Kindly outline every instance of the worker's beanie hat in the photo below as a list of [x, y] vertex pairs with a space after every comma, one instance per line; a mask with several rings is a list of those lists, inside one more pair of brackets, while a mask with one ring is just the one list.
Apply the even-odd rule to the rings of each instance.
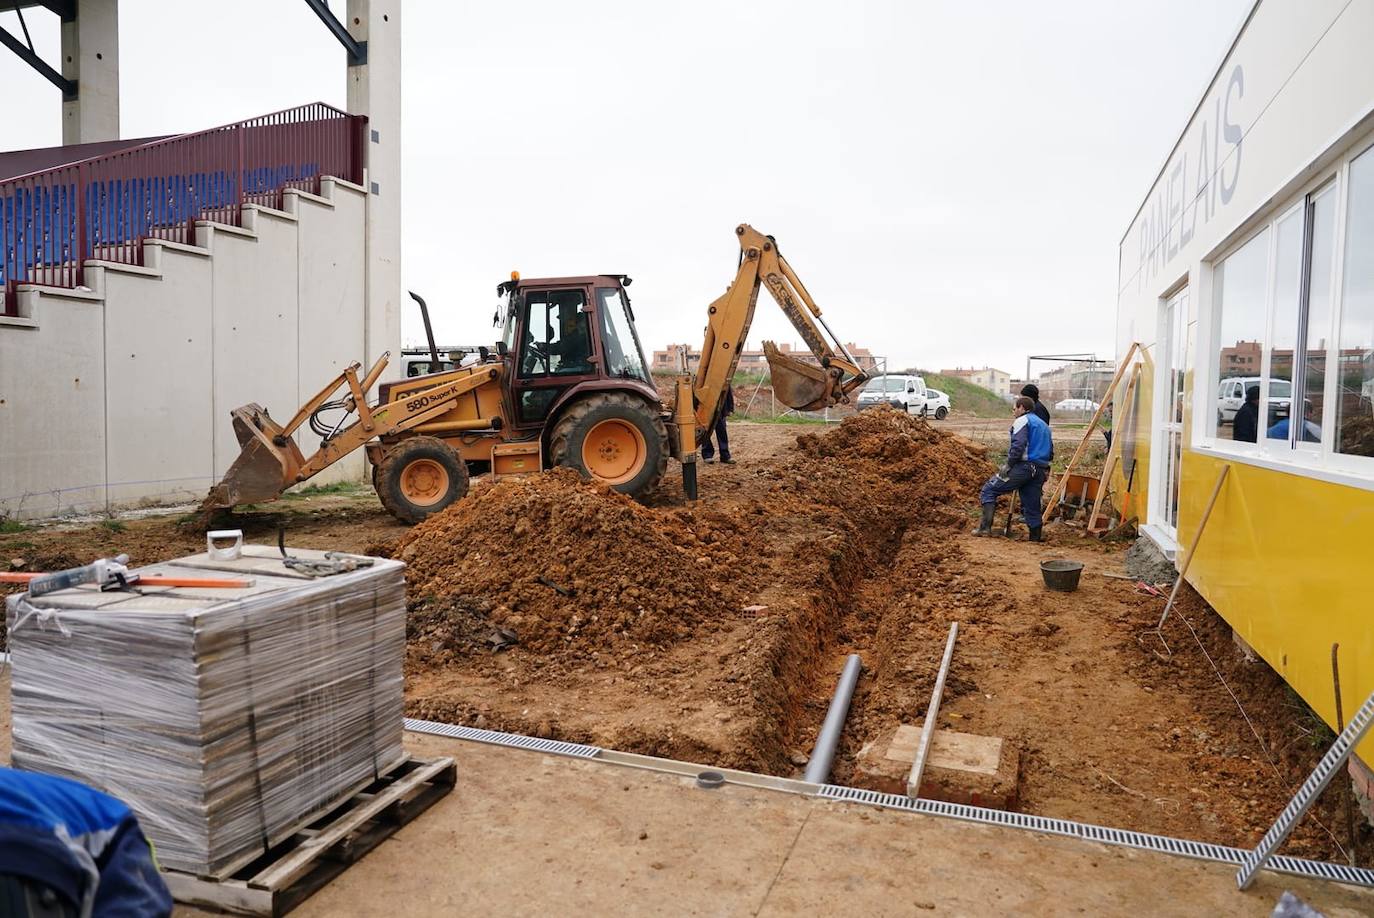
[[1259, 386], [1253, 385], [1246, 388], [1246, 402], [1258, 402], [1259, 396]]
[[1038, 400], [1040, 395], [1038, 387], [1034, 384], [1027, 384], [1022, 387], [1020, 394], [1026, 396], [1034, 400]]

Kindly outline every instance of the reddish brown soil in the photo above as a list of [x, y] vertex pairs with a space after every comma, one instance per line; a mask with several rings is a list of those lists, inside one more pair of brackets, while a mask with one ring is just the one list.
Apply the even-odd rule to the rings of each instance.
[[[1163, 661], [1138, 636], [1157, 619], [1164, 601], [1101, 574], [1119, 570], [1122, 545], [1102, 545], [1060, 528], [1049, 545], [969, 537], [974, 490], [991, 468], [979, 448], [896, 412], [875, 409], [834, 428], [757, 424], [732, 427], [737, 466], [702, 466], [702, 501], [687, 508], [674, 475], [645, 507], [559, 474], [475, 488], [468, 502], [412, 531], [391, 521], [370, 498], [323, 497], [284, 502], [241, 519], [254, 541], [271, 541], [281, 520], [293, 545], [397, 552], [411, 563], [407, 696], [410, 715], [601, 744], [610, 747], [782, 774], [800, 773], [846, 652], [859, 652], [865, 664], [833, 777], [850, 782], [858, 750], [923, 715], [950, 621], [960, 621], [960, 635], [940, 720], [942, 727], [1006, 737], [1022, 750], [1021, 810], [1236, 845], [1253, 844], [1315, 762], [1329, 735], [1264, 664], [1242, 664], [1224, 624], [1189, 590], [1166, 634], [1174, 655]], [[128, 521], [122, 533], [98, 526], [47, 528], [0, 537], [0, 559], [22, 558], [27, 567], [60, 566], [123, 550], [140, 563], [197, 551], [204, 540], [164, 519]], [[1072, 557], [1087, 564], [1078, 593], [1049, 593], [1040, 582], [1038, 562], [1051, 557]], [[1309, 817], [1286, 850], [1323, 859], [1337, 856], [1332, 838]], [[1187, 617], [1264, 737], [1262, 748], [1185, 627]], [[1345, 843], [1343, 780], [1323, 797], [1315, 815]]]

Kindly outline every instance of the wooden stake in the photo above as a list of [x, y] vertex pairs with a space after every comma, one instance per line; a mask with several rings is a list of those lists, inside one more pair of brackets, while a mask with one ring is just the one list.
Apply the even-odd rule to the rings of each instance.
[[[1085, 525], [1086, 530], [1090, 533], [1094, 530], [1095, 524], [1109, 487], [1111, 475], [1120, 461], [1123, 441], [1120, 437], [1114, 436], [1105, 462], [1103, 472], [1099, 480], [1097, 497], [1090, 515]], [[1123, 413], [1123, 420], [1129, 408], [1140, 373], [1141, 364], [1136, 364], [1125, 389], [1123, 401], [1127, 408]], [[1104, 396], [1104, 406], [1106, 401]]]
[[945, 650], [922, 728], [919, 744], [907, 784], [907, 795], [912, 798], [919, 797], [920, 784], [930, 748], [946, 679], [951, 663], [958, 632], [959, 622], [953, 622], [950, 627]]
[[1155, 631], [1159, 631], [1163, 626], [1174, 604], [1178, 593], [1192, 562], [1204, 530], [1230, 469], [1230, 464], [1223, 464], [1212, 493], [1194, 535], [1183, 566], [1176, 579], [1168, 601]]
[[1133, 342], [1118, 367], [1103, 396], [1102, 400], [1090, 421], [1087, 430], [1071, 458], [1054, 491], [1048, 504], [1048, 511], [1045, 517], [1047, 522], [1055, 516], [1058, 510], [1059, 499], [1061, 498], [1069, 476], [1079, 461], [1089, 439], [1095, 430], [1121, 379], [1140, 346], [1138, 342]]

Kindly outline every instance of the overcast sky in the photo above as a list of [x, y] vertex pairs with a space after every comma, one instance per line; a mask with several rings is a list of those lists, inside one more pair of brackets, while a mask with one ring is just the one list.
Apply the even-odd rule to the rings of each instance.
[[[995, 365], [1020, 376], [1029, 353], [1094, 351], [1112, 356], [1118, 242], [1248, 8], [1251, 0], [965, 2], [535, 2], [469, 3], [411, 0], [404, 5], [404, 283], [429, 299], [442, 345], [491, 342], [495, 284], [517, 268], [525, 277], [627, 272], [646, 351], [674, 342], [700, 343], [706, 308], [734, 275], [738, 249], [732, 228], [744, 221], [775, 237], [838, 333], [901, 366]], [[345, 55], [302, 1], [124, 0], [121, 7], [122, 129], [126, 138], [193, 130], [315, 100], [345, 103]], [[60, 95], [1, 47], [0, 87], [5, 103], [0, 150], [60, 144]], [[750, 340], [799, 341], [764, 292]], [[40, 54], [57, 62], [57, 17], [37, 9], [26, 16]], [[418, 342], [423, 331], [406, 305], [405, 338]], [[15, 14], [4, 13], [0, 25], [19, 35]]]

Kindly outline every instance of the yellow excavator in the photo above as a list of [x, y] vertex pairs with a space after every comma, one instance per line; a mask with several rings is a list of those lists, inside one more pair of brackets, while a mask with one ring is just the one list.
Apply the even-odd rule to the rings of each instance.
[[[361, 447], [369, 460], [373, 485], [383, 505], [400, 520], [415, 523], [453, 503], [467, 493], [470, 469], [502, 478], [564, 465], [636, 498], [649, 492], [660, 482], [670, 457], [682, 463], [685, 494], [696, 500], [698, 446], [716, 424], [752, 321], [760, 286], [764, 284], [815, 356], [815, 364], [781, 353], [772, 342], [763, 342], [775, 394], [785, 405], [813, 411], [843, 402], [869, 378], [821, 317], [822, 313], [771, 237], [742, 224], [735, 229], [740, 248], [737, 276], [722, 296], [710, 304], [699, 366], [691, 373], [683, 354], [672, 405], [666, 409], [651, 378], [637, 332], [624, 274], [523, 280], [516, 274], [498, 286], [503, 338], [467, 366], [378, 385], [378, 400], [370, 404], [365, 394], [378, 382], [390, 356], [384, 353], [363, 376], [360, 363], [351, 364], [281, 426], [257, 403], [230, 412], [241, 453], [202, 504], [206, 512], [275, 499]], [[305, 457], [294, 438], [304, 424], [322, 439], [317, 452]]]

